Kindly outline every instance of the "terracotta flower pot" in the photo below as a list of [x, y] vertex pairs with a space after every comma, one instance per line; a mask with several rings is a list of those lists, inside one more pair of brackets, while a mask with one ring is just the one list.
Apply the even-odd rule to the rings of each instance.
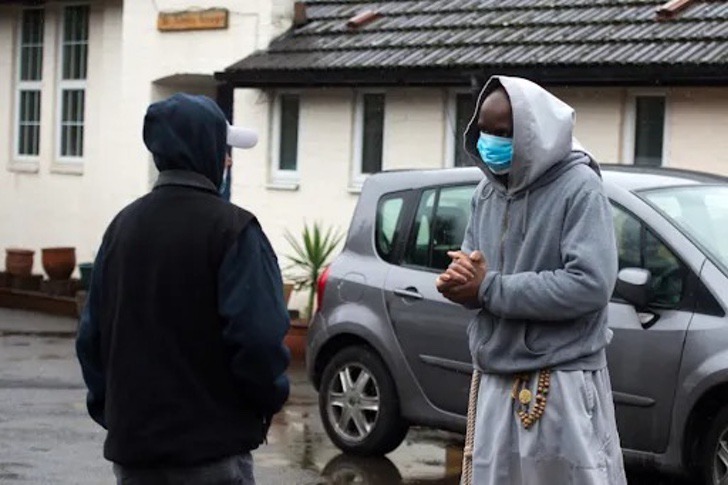
[[32, 272], [34, 255], [34, 251], [25, 249], [6, 249], [6, 272], [14, 276], [30, 276]]
[[76, 263], [75, 248], [67, 247], [69, 248], [46, 248], [42, 249], [42, 264], [50, 280], [65, 280], [69, 279], [74, 270]]
[[286, 336], [285, 335], [284, 344], [289, 348], [291, 355], [292, 361], [304, 361], [306, 352], [308, 331], [308, 324], [298, 320], [293, 320]]

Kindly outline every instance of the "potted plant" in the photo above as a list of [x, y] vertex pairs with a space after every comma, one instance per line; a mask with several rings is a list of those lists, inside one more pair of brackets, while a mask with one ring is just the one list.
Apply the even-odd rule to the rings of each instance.
[[290, 232], [286, 231], [285, 238], [293, 250], [292, 254], [286, 256], [290, 263], [286, 270], [295, 291], [308, 290], [307, 304], [304, 313], [304, 320], [294, 320], [285, 341], [294, 359], [302, 359], [304, 356], [307, 337], [308, 321], [312, 315], [319, 277], [342, 238], [341, 234], [333, 228], [324, 229], [320, 223], [315, 223], [310, 227], [305, 223], [301, 235], [300, 241]]
[[310, 227], [305, 223], [301, 235], [301, 241], [297, 240], [293, 234], [287, 231], [284, 237], [293, 249], [293, 253], [286, 256], [290, 263], [286, 269], [290, 280], [293, 284], [296, 291], [307, 290], [308, 294], [307, 304], [304, 314], [306, 319], [310, 319], [312, 315], [319, 277], [343, 237], [341, 233], [333, 228], [324, 229], [320, 223], [315, 223]]

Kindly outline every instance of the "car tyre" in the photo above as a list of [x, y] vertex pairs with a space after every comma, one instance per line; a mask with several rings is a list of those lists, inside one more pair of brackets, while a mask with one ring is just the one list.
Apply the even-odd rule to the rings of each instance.
[[401, 417], [399, 399], [394, 382], [387, 368], [378, 355], [366, 347], [360, 346], [353, 346], [342, 349], [329, 361], [324, 370], [319, 391], [319, 410], [326, 432], [334, 444], [344, 452], [360, 455], [384, 455], [396, 449], [404, 440], [409, 426]]
[[704, 436], [700, 450], [700, 455], [702, 459], [700, 463], [700, 473], [703, 485], [718, 485], [724, 481], [728, 475], [728, 407], [724, 408], [716, 415], [707, 428], [707, 432]]

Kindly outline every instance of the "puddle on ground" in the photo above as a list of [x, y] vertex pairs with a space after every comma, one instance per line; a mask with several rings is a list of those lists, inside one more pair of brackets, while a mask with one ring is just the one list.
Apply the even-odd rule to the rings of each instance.
[[0, 462], [0, 483], [6, 483], [6, 481], [18, 481], [23, 480], [23, 476], [21, 471], [13, 471], [18, 469], [23, 470], [32, 468], [31, 466], [23, 463], [5, 462]]
[[[268, 436], [268, 445], [264, 445], [255, 452], [256, 467], [268, 468], [281, 467], [293, 467], [315, 471], [321, 478], [317, 485], [357, 484], [362, 485], [455, 485], [459, 484], [460, 466], [462, 459], [462, 437], [456, 434], [422, 429], [413, 429], [399, 448], [386, 457], [361, 457], [345, 454], [333, 445], [324, 431], [318, 411], [316, 393], [307, 384], [295, 386], [293, 395], [282, 412], [276, 416]], [[300, 376], [291, 376], [293, 380]]]

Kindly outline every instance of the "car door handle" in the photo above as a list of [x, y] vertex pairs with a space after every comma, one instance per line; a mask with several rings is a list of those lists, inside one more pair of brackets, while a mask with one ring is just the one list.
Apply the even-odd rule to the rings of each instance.
[[404, 298], [415, 299], [419, 300], [424, 298], [422, 294], [414, 287], [409, 287], [404, 289], [395, 289], [393, 294]]

